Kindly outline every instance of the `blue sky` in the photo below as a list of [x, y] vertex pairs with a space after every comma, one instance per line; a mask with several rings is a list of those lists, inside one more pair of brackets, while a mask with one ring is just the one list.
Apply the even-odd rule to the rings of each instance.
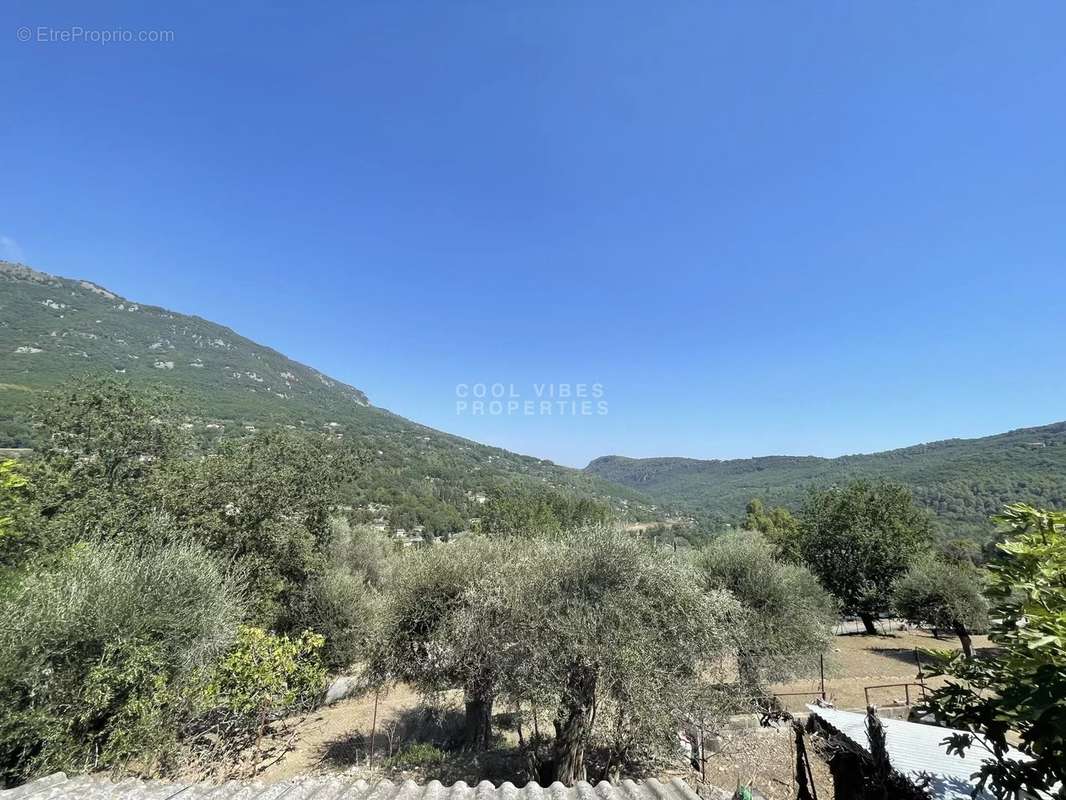
[[[218, 321], [365, 390], [374, 403], [438, 428], [576, 466], [604, 453], [735, 458], [770, 453], [842, 454], [1063, 420], [1066, 383], [1066, 5], [1059, 3], [804, 3], [361, 2], [340, 4], [155, 4], [7, 2], [0, 11], [0, 71], [5, 119], [0, 129], [0, 251], [46, 271], [89, 278], [132, 298]], [[474, 416], [456, 411], [456, 384], [503, 383], [528, 400], [538, 384], [602, 384], [607, 414]], [[74, 28], [173, 31], [170, 43], [38, 41]]]

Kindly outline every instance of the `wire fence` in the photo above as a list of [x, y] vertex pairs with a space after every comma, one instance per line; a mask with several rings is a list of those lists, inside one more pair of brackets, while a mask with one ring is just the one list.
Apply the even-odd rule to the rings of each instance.
[[[865, 634], [865, 626], [860, 618], [848, 618], [842, 620], [834, 626], [833, 632], [837, 635]], [[878, 632], [883, 635], [893, 632], [907, 629], [908, 625], [905, 621], [898, 619], [878, 619], [873, 623]]]

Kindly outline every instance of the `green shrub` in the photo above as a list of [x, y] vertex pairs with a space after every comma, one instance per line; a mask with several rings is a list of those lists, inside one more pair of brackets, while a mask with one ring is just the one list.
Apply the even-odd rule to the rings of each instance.
[[25, 518], [28, 514], [29, 483], [24, 471], [16, 461], [9, 459], [0, 459], [0, 567], [14, 566], [25, 560], [38, 544], [36, 530], [27, 524]]
[[445, 753], [434, 745], [427, 743], [416, 743], [407, 746], [386, 761], [386, 766], [394, 768], [412, 768], [439, 764], [445, 760]]
[[201, 548], [181, 542], [132, 548], [115, 545], [78, 545], [49, 570], [30, 574], [13, 586], [0, 604], [0, 768], [7, 782], [57, 770], [78, 771], [93, 767], [122, 768], [151, 771], [168, 755], [176, 739], [177, 721], [186, 710], [200, 675], [228, 648], [241, 613], [238, 587]]
[[324, 637], [308, 631], [295, 638], [273, 634], [256, 627], [242, 626], [239, 630], [235, 646], [220, 662], [206, 690], [206, 703], [210, 706], [219, 707], [260, 725], [268, 712], [289, 710], [295, 707], [311, 707], [324, 686], [326, 676], [319, 657]]
[[309, 583], [294, 603], [294, 618], [284, 626], [290, 630], [309, 630], [322, 635], [325, 641], [321, 651], [322, 664], [332, 672], [341, 671], [353, 664], [364, 650], [371, 634], [375, 599], [374, 590], [366, 586], [361, 577], [352, 575], [341, 569], [330, 569], [325, 574]]

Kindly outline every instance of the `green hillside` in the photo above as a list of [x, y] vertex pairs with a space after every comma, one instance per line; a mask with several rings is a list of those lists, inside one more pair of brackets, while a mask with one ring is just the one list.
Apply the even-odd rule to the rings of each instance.
[[243, 435], [248, 428], [283, 425], [335, 434], [360, 445], [371, 459], [366, 474], [355, 477], [352, 501], [389, 506], [396, 525], [428, 524], [432, 528], [459, 529], [477, 512], [477, 496], [512, 482], [598, 498], [630, 516], [647, 517], [650, 511], [638, 492], [607, 483], [593, 475], [477, 443], [428, 428], [371, 405], [365, 393], [210, 321], [131, 301], [90, 282], [58, 277], [0, 260], [0, 447], [32, 447], [35, 441], [26, 414], [42, 391], [85, 374], [126, 379], [135, 385], [160, 384], [177, 391], [190, 419], [185, 423], [206, 440], [221, 435]]
[[992, 529], [987, 517], [999, 511], [1006, 502], [1026, 501], [1042, 507], [1066, 507], [1066, 423], [1061, 422], [977, 439], [952, 439], [878, 453], [834, 458], [772, 456], [738, 460], [700, 460], [680, 458], [633, 459], [617, 456], [600, 457], [586, 466], [587, 473], [634, 488], [665, 505], [718, 522], [735, 522], [743, 516], [745, 504], [752, 497], [761, 497], [769, 504], [797, 507], [810, 488], [823, 487], [858, 478], [887, 479], [908, 485], [919, 502], [936, 514], [938, 527], [948, 535], [986, 536]]

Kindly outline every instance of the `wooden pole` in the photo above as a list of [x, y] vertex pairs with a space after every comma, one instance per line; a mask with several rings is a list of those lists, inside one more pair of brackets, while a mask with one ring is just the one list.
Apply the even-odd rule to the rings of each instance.
[[374, 702], [372, 716], [372, 728], [370, 740], [369, 758], [371, 772], [373, 769], [373, 764], [375, 751], [376, 733], [376, 726], [380, 687], [375, 688]]

